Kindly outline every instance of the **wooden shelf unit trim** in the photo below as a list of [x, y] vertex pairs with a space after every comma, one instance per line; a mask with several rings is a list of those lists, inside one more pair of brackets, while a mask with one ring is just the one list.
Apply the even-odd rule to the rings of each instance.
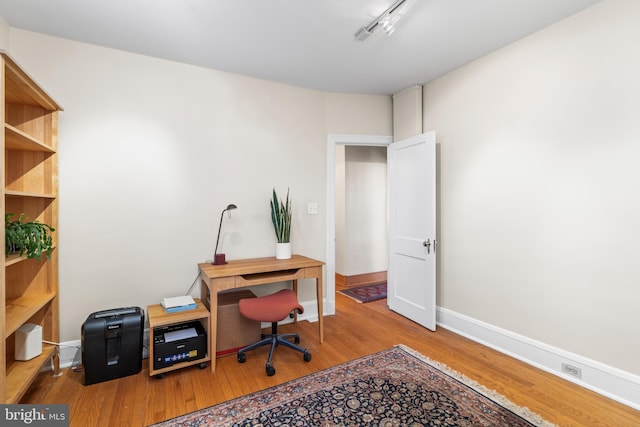
[[51, 111], [63, 111], [62, 107], [56, 103], [54, 99], [50, 96], [25, 72], [16, 64], [6, 52], [0, 51], [4, 62], [5, 92], [5, 102], [39, 106]]
[[46, 194], [42, 193], [28, 192], [12, 190], [5, 190], [5, 197], [22, 197], [33, 198], [54, 199], [58, 197], [54, 194]]
[[41, 369], [47, 361], [53, 354], [56, 349], [54, 346], [42, 349], [42, 354], [28, 361], [17, 361], [13, 360], [8, 363], [6, 374], [6, 384], [7, 388], [6, 403], [11, 404], [19, 403], [20, 400], [29, 388], [32, 382], [39, 373]]
[[29, 259], [25, 256], [27, 255], [12, 254], [14, 255], [9, 255], [5, 260], [5, 267], [9, 267], [10, 266], [26, 260]]
[[16, 150], [33, 151], [49, 153], [55, 153], [56, 150], [48, 146], [30, 135], [15, 127], [5, 122], [5, 148], [11, 150]]
[[[8, 267], [19, 263], [28, 259], [26, 255], [26, 254], [21, 255], [17, 254], [12, 254], [5, 258], [5, 267]], [[45, 259], [47, 255], [43, 255], [43, 259]], [[53, 249], [57, 248], [54, 244]]]
[[19, 327], [25, 323], [34, 315], [52, 301], [56, 294], [57, 293], [44, 293], [40, 294], [24, 295], [17, 298], [7, 299], [6, 304], [6, 313], [5, 340], [19, 328]]
[[208, 309], [204, 305], [199, 298], [193, 298], [197, 305], [195, 309], [176, 312], [174, 313], [166, 313], [160, 304], [152, 305], [148, 306], [149, 328], [177, 324], [187, 322], [195, 319], [208, 318], [210, 314]]

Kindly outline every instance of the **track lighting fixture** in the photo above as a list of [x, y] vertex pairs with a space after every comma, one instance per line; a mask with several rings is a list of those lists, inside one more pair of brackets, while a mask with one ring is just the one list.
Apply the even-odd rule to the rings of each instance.
[[408, 5], [414, 0], [396, 0], [392, 5], [376, 18], [367, 25], [360, 28], [354, 35], [357, 40], [362, 41], [366, 39], [379, 28], [382, 28], [387, 35], [391, 35], [395, 30], [394, 24], [401, 18], [402, 14], [408, 7]]

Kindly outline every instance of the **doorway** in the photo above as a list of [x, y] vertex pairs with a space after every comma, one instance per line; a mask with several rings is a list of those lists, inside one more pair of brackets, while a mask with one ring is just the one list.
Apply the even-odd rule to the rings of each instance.
[[386, 275], [388, 262], [387, 215], [387, 146], [338, 145], [336, 149], [336, 252], [335, 257], [336, 279], [336, 290], [377, 284], [386, 281]]
[[347, 135], [329, 134], [327, 141], [327, 197], [326, 204], [327, 208], [326, 241], [326, 271], [325, 280], [327, 293], [325, 308], [326, 314], [335, 314], [335, 296], [336, 286], [335, 282], [336, 264], [336, 155], [336, 148], [339, 146], [363, 146], [386, 147], [392, 142], [393, 138], [389, 136], [355, 135]]

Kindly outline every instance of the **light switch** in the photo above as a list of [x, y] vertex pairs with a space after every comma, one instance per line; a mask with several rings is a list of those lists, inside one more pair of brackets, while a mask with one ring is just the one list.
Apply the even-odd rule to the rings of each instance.
[[308, 202], [307, 207], [307, 213], [310, 214], [318, 214], [318, 203], [316, 202]]

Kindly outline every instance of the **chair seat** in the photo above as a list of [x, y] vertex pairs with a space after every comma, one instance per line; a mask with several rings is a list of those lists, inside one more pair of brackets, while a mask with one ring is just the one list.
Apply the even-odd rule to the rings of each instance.
[[[295, 292], [289, 289], [283, 289], [273, 294], [256, 298], [241, 299], [238, 304], [239, 310], [242, 315], [250, 319], [261, 322], [271, 322], [271, 334], [262, 334], [261, 340], [238, 350], [237, 357], [239, 363], [244, 363], [247, 357], [245, 353], [259, 347], [269, 345], [269, 353], [265, 367], [267, 375], [271, 376], [275, 374], [275, 369], [271, 363], [272, 358], [274, 351], [277, 346], [282, 345], [297, 351], [303, 353], [303, 360], [308, 363], [311, 359], [311, 354], [304, 348], [299, 345], [299, 338], [298, 334], [278, 334], [277, 330], [279, 321], [284, 320], [290, 313], [297, 311], [300, 315], [304, 311], [302, 306], [299, 303]], [[294, 343], [287, 341], [294, 338]]]
[[253, 320], [263, 322], [278, 322], [285, 319], [292, 311], [296, 310], [300, 313], [303, 313], [304, 309], [299, 303], [297, 299], [296, 293], [289, 289], [284, 289], [272, 294], [255, 298], [241, 299], [239, 302], [239, 310], [242, 315]]

